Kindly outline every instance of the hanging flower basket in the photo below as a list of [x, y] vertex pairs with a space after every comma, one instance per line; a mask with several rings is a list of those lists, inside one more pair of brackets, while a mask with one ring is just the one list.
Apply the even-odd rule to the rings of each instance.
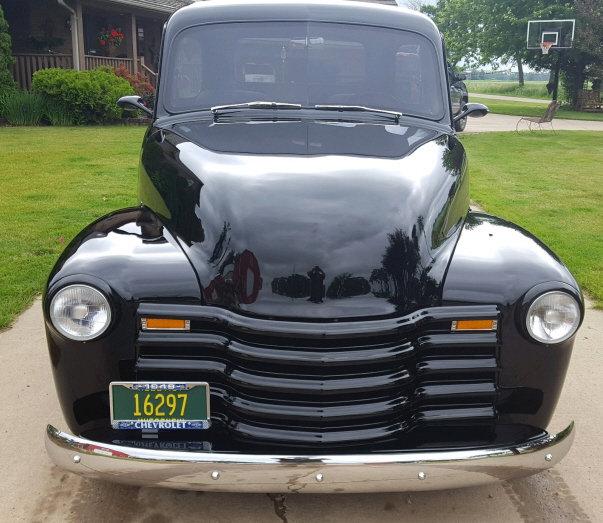
[[103, 28], [99, 33], [97, 38], [99, 44], [101, 48], [109, 49], [110, 48], [119, 48], [122, 44], [125, 38], [125, 35], [121, 29], [116, 27], [111, 27], [107, 28]]

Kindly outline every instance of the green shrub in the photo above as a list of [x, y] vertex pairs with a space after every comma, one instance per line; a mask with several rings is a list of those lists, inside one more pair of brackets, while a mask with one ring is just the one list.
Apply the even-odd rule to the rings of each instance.
[[145, 105], [150, 108], [154, 107], [156, 91], [154, 86], [144, 74], [140, 72], [132, 75], [127, 68], [123, 64], [114, 70], [116, 76], [123, 78], [129, 82], [136, 94], [142, 98]]
[[33, 79], [33, 91], [44, 96], [67, 111], [73, 122], [78, 124], [91, 123], [100, 123], [114, 121], [121, 117], [123, 111], [115, 104], [121, 96], [134, 94], [134, 90], [125, 79], [117, 77], [111, 69], [105, 68], [100, 68], [92, 71], [78, 71], [66, 69], [46, 69], [35, 72]]
[[5, 19], [1, 5], [0, 7], [0, 93], [11, 90], [15, 87], [15, 84], [12, 77], [11, 68], [13, 61], [11, 46], [11, 37], [8, 28], [8, 24]]
[[53, 126], [71, 126], [75, 124], [74, 118], [69, 108], [62, 103], [46, 97], [45, 100], [45, 119]]
[[0, 114], [10, 125], [27, 126], [32, 126], [39, 125], [45, 114], [46, 104], [44, 98], [40, 95], [25, 91], [11, 90], [3, 93], [1, 97], [0, 106]]

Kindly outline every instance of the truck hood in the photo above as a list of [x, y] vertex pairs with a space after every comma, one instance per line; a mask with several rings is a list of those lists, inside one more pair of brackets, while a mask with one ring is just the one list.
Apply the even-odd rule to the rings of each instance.
[[214, 124], [204, 120], [156, 127], [149, 130], [143, 148], [140, 176], [141, 203], [151, 208], [174, 234], [197, 272], [205, 303], [250, 315], [296, 319], [347, 319], [398, 315], [440, 303], [442, 282], [468, 205], [463, 148], [456, 138], [437, 131], [412, 126], [365, 123], [330, 123], [311, 121]]

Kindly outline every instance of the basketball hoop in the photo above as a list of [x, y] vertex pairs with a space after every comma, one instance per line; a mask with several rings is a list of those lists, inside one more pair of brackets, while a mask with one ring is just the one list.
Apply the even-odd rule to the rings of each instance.
[[573, 47], [575, 24], [575, 19], [558, 19], [556, 20], [529, 20], [527, 27], [527, 38], [526, 43], [527, 49], [541, 49], [542, 54], [548, 54], [553, 46], [557, 50], [568, 49]]
[[554, 42], [550, 41], [543, 41], [545, 42], [541, 42], [540, 46], [542, 51], [542, 54], [545, 55], [549, 54], [549, 50], [551, 49], [554, 44]]

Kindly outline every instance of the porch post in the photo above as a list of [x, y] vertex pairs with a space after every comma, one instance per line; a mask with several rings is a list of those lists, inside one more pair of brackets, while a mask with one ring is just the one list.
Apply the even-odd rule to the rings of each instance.
[[78, 49], [78, 32], [79, 22], [78, 18], [77, 11], [68, 4], [63, 0], [57, 0], [58, 5], [66, 10], [70, 13], [70, 25], [71, 41], [72, 61], [72, 65], [73, 69], [78, 70], [80, 69], [80, 65]]
[[70, 18], [71, 26], [71, 38], [72, 56], [73, 68], [76, 70], [80, 70], [80, 64], [78, 48], [78, 38], [77, 34], [78, 32], [78, 28], [80, 24], [76, 14], [72, 14]]
[[82, 4], [80, 0], [76, 0], [75, 4], [75, 8], [77, 20], [77, 34], [79, 57], [78, 56], [80, 70], [86, 70], [85, 55], [84, 28], [84, 22]]
[[133, 73], [136, 74], [138, 73], [138, 57], [137, 34], [137, 22], [135, 14], [131, 14], [131, 52], [133, 60]]

